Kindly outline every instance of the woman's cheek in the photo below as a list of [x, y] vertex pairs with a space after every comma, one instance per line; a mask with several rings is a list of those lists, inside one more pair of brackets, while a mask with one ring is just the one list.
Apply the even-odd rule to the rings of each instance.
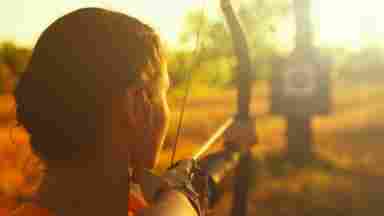
[[152, 141], [151, 146], [153, 154], [153, 161], [157, 162], [167, 133], [169, 125], [169, 112], [168, 107], [164, 100], [162, 101], [156, 105], [153, 122], [152, 135], [153, 140]]
[[160, 125], [162, 133], [162, 139], [164, 140], [165, 137], [168, 131], [170, 120], [170, 112], [168, 104], [166, 98], [166, 96], [163, 96], [162, 101], [160, 116], [160, 117], [159, 121], [161, 125]]

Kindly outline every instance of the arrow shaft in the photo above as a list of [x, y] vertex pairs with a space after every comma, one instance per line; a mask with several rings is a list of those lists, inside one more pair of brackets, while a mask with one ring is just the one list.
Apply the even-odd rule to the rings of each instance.
[[233, 122], [234, 121], [233, 118], [230, 118], [221, 125], [216, 131], [203, 145], [194, 155], [193, 158], [194, 160], [198, 160], [213, 144], [217, 141], [229, 127]]

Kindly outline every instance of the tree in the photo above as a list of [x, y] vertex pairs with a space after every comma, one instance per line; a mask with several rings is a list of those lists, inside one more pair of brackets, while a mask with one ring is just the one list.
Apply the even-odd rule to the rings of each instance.
[[[191, 47], [198, 38], [200, 42], [200, 47], [198, 58], [199, 64], [194, 65], [191, 71], [194, 71], [194, 77], [200, 77], [199, 80], [205, 82], [210, 85], [226, 85], [230, 83], [233, 78], [228, 78], [228, 74], [234, 74], [230, 71], [236, 66], [232, 58], [232, 44], [230, 36], [227, 32], [225, 25], [222, 19], [217, 20], [211, 19], [202, 10], [196, 10], [189, 13], [185, 19], [185, 27], [180, 39], [181, 44], [187, 47]], [[271, 70], [270, 63], [276, 49], [275, 38], [273, 29], [279, 22], [283, 18], [288, 14], [289, 9], [287, 0], [274, 0], [270, 1], [262, 0], [244, 2], [240, 7], [238, 14], [246, 32], [251, 51], [251, 56], [255, 72], [254, 74], [256, 79], [267, 79]], [[225, 67], [223, 61], [228, 62]], [[204, 64], [205, 68], [199, 68]], [[200, 78], [205, 76], [205, 80]]]
[[31, 50], [24, 48], [17, 47], [14, 43], [9, 42], [5, 42], [0, 45], [0, 66], [1, 88], [1, 93], [11, 93], [13, 90], [18, 79], [24, 71], [28, 63], [31, 56]]

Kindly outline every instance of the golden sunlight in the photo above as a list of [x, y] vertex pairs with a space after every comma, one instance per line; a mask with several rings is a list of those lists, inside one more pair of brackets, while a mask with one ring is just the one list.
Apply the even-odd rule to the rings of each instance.
[[384, 36], [384, 13], [381, 12], [384, 7], [384, 2], [381, 0], [368, 0], [364, 1], [358, 0], [317, 0], [313, 2], [312, 13], [314, 18], [313, 21], [317, 34], [317, 40], [321, 45], [332, 46], [339, 46], [354, 49], [358, 49], [371, 43], [380, 43], [380, 38]]
[[[219, 0], [212, 1], [204, 0], [177, 0], [172, 1], [134, 0], [75, 0], [39, 1], [15, 0], [8, 1], [7, 6], [0, 9], [1, 18], [0, 21], [0, 39], [11, 40], [29, 46], [33, 45], [41, 32], [55, 19], [70, 11], [81, 7], [92, 6], [103, 7], [116, 10], [133, 15], [143, 20], [151, 25], [158, 30], [168, 44], [176, 47], [178, 36], [183, 26], [183, 18], [190, 9], [202, 8], [206, 5], [206, 13], [212, 16], [217, 16]], [[384, 13], [380, 13], [384, 5], [383, 0], [368, 0], [364, 1], [358, 0], [313, 0], [312, 11], [314, 27], [316, 32], [316, 40], [319, 45], [344, 47], [348, 48], [357, 49], [371, 42], [377, 42], [384, 34]], [[287, 38], [287, 32], [290, 27], [286, 27], [279, 38]], [[238, 0], [233, 2], [238, 5]]]
[[178, 34], [182, 30], [183, 22], [183, 18], [186, 14], [188, 10], [195, 9], [201, 7], [205, 4], [203, 0], [188, 0], [166, 1], [140, 0], [63, 0], [52, 1], [46, 0], [39, 1], [14, 0], [8, 2], [6, 7], [0, 9], [0, 39], [13, 40], [18, 43], [29, 46], [33, 45], [41, 32], [52, 22], [59, 17], [73, 10], [83, 7], [101, 7], [115, 10], [135, 16], [157, 29], [166, 41], [172, 45], [176, 45]]

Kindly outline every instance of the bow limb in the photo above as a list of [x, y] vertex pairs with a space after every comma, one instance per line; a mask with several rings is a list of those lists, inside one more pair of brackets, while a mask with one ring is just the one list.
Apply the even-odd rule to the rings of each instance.
[[235, 54], [237, 58], [237, 86], [238, 90], [237, 94], [237, 113], [236, 118], [239, 120], [249, 120], [250, 114], [251, 83], [251, 62], [249, 52], [248, 44], [246, 39], [245, 34], [237, 17], [231, 4], [230, 0], [221, 0], [221, 7], [228, 26], [232, 37], [232, 42]]
[[[250, 112], [251, 84], [251, 63], [248, 45], [244, 32], [231, 4], [231, 0], [221, 0], [221, 7], [228, 26], [232, 37], [233, 47], [237, 60], [237, 90], [237, 113], [235, 118], [235, 122], [250, 121]], [[235, 172], [233, 202], [231, 215], [241, 216], [245, 216], [247, 212], [250, 175], [250, 171], [252, 160], [250, 149], [249, 149], [240, 157], [240, 162]]]

